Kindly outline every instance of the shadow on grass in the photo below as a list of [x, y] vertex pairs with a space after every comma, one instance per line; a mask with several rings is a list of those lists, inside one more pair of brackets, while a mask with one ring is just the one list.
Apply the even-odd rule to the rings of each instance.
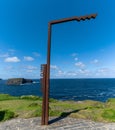
[[74, 110], [73, 111], [67, 112], [62, 112], [60, 116], [56, 118], [49, 121], [48, 124], [52, 124], [67, 117], [70, 115], [70, 114], [79, 112], [81, 110], [88, 109], [86, 108], [82, 109]]
[[5, 111], [0, 111], [0, 121], [2, 121], [3, 120], [5, 115]]

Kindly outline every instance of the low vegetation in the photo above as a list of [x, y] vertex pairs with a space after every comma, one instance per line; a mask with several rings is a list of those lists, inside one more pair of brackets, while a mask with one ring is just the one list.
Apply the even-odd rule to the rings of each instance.
[[[105, 103], [97, 101], [88, 100], [80, 101], [74, 102], [76, 101], [60, 101], [53, 99], [49, 99], [50, 103], [49, 112], [50, 116], [67, 117], [67, 116], [75, 118], [86, 119], [103, 122], [115, 122], [115, 98], [110, 98], [112, 99], [108, 99]], [[33, 95], [17, 97], [11, 96], [7, 94], [0, 94], [0, 121], [4, 121], [9, 119], [19, 117], [24, 118], [28, 118], [41, 116], [42, 108], [42, 98], [37, 96], [33, 96]]]

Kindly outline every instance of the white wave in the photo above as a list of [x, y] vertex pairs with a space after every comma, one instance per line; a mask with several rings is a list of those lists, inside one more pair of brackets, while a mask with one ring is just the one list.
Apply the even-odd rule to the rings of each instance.
[[31, 85], [33, 83], [25, 83], [23, 84], [19, 84], [22, 85]]
[[39, 83], [39, 81], [33, 81], [34, 85], [36, 83]]

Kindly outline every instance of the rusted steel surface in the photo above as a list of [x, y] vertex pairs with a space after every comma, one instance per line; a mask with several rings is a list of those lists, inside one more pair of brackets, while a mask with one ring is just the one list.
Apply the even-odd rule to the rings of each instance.
[[51, 53], [50, 55], [51, 51], [50, 52], [51, 48], [51, 25], [52, 24], [48, 23], [48, 41], [47, 54], [47, 68], [46, 81], [46, 111], [45, 115], [46, 113], [45, 118], [45, 124], [48, 125], [49, 115], [49, 93], [50, 79], [50, 57]]
[[45, 120], [46, 118], [45, 117], [46, 113], [45, 115], [46, 111], [46, 77], [47, 69], [47, 65], [46, 64], [42, 64], [41, 67], [41, 80], [40, 78], [42, 92], [43, 94], [42, 108], [42, 116], [41, 125], [46, 125], [45, 122], [46, 122]]
[[84, 20], [88, 19], [88, 20], [92, 18], [94, 18], [98, 15], [96, 14], [92, 14], [90, 15], [81, 16], [79, 17], [75, 16], [70, 18], [66, 18], [58, 20], [55, 20], [48, 23], [52, 24], [56, 24], [65, 22], [74, 21], [75, 20], [79, 22], [80, 20]]
[[88, 19], [89, 20], [92, 18], [96, 18], [97, 14], [90, 14], [92, 15], [88, 15], [77, 17], [76, 16], [74, 17], [61, 19], [59, 20], [55, 20], [48, 23], [48, 40], [47, 55], [47, 62], [46, 69], [47, 67], [46, 71], [47, 69], [46, 73], [46, 77], [43, 79], [46, 79], [42, 82], [45, 82], [45, 91], [44, 89], [45, 96], [43, 98], [43, 106], [45, 106], [41, 109], [43, 109], [42, 113], [43, 111], [43, 116], [42, 120], [43, 118], [43, 123], [44, 125], [48, 125], [49, 115], [49, 96], [50, 80], [50, 61], [51, 45], [51, 28], [53, 24], [56, 24], [66, 22], [73, 21], [75, 20], [79, 22], [79, 21]]

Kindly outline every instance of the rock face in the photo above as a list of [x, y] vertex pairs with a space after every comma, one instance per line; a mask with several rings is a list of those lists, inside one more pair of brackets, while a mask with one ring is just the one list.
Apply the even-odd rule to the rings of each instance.
[[30, 79], [18, 78], [10, 78], [12, 79], [8, 79], [6, 83], [8, 85], [18, 85], [26, 83], [30, 83], [34, 82]]

